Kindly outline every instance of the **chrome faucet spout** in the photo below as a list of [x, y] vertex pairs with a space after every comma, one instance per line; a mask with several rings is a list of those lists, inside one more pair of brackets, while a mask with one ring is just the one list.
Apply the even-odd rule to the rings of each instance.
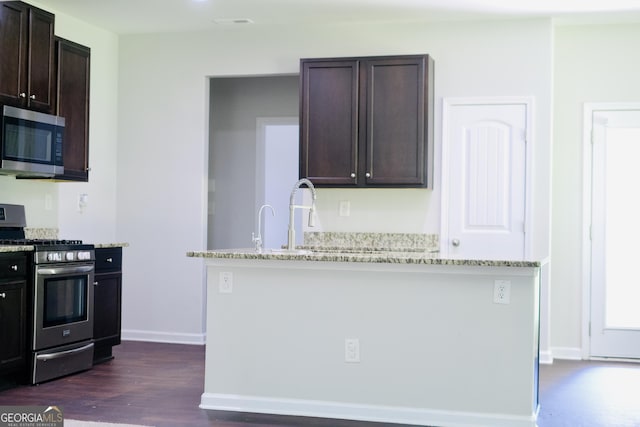
[[[316, 190], [312, 182], [306, 178], [302, 178], [295, 183], [290, 196], [289, 213], [289, 224], [288, 231], [287, 250], [295, 250], [295, 239], [294, 216], [295, 209], [309, 209], [309, 215], [308, 226], [311, 227], [315, 226], [315, 203], [317, 196]], [[297, 191], [302, 185], [306, 185], [312, 193], [312, 201], [310, 206], [302, 205], [295, 205], [295, 195]]]
[[266, 204], [261, 206], [258, 212], [258, 223], [257, 234], [252, 232], [252, 240], [254, 243], [256, 252], [260, 253], [262, 252], [263, 244], [261, 233], [262, 226], [261, 225], [262, 213], [265, 208], [269, 208], [271, 210], [272, 216], [275, 216], [275, 210], [270, 204]]

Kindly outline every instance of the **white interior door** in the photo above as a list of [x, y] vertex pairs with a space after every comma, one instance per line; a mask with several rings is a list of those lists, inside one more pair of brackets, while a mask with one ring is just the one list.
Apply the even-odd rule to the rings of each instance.
[[592, 161], [591, 230], [591, 316], [590, 356], [596, 357], [640, 358], [640, 281], [636, 267], [637, 252], [634, 248], [640, 240], [640, 226], [638, 219], [640, 204], [632, 189], [640, 178], [640, 170], [637, 166], [637, 159], [640, 154], [640, 109], [623, 111], [592, 111]]
[[447, 106], [445, 114], [445, 136], [443, 151], [443, 193], [443, 236], [441, 251], [443, 255], [452, 258], [481, 259], [500, 259], [519, 260], [525, 257], [526, 148], [528, 108], [528, 103], [472, 103]]

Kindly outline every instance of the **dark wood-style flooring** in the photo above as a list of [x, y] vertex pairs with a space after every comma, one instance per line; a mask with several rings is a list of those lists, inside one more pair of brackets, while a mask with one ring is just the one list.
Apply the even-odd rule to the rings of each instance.
[[[114, 348], [115, 359], [87, 371], [34, 386], [23, 385], [0, 390], [0, 405], [62, 405], [66, 419], [174, 427], [182, 426], [247, 427], [311, 426], [318, 427], [383, 427], [391, 424], [213, 411], [201, 410], [198, 406], [204, 383], [204, 347], [183, 345], [126, 341]], [[640, 427], [640, 365], [631, 363], [556, 361], [551, 365], [542, 365], [540, 371], [540, 414], [538, 420], [538, 427]]]

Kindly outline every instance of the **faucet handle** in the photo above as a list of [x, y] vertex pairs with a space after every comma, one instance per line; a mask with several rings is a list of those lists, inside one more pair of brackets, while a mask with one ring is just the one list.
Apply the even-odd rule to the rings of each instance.
[[262, 242], [261, 235], [259, 234], [256, 236], [254, 232], [252, 232], [252, 241], [255, 245], [255, 247], [256, 251], [260, 251], [262, 247]]

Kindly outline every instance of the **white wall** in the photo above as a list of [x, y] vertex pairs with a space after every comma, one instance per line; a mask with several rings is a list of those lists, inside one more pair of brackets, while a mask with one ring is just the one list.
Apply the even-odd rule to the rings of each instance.
[[640, 54], [637, 48], [640, 44], [640, 24], [622, 25], [580, 26], [560, 27], [556, 29], [554, 100], [555, 119], [554, 126], [553, 175], [553, 208], [551, 292], [551, 319], [552, 329], [551, 342], [555, 355], [580, 358], [581, 341], [583, 284], [584, 278], [581, 271], [582, 231], [582, 178], [583, 144], [582, 140], [583, 106], [584, 102], [637, 102], [640, 98]]
[[[535, 200], [538, 214], [534, 220], [537, 239], [533, 253], [541, 257], [548, 253], [549, 165], [551, 123], [551, 26], [549, 20], [526, 20], [471, 23], [379, 25], [329, 25], [318, 27], [254, 26], [185, 34], [127, 35], [120, 38], [119, 77], [119, 122], [117, 207], [118, 235], [132, 244], [127, 250], [126, 281], [123, 310], [123, 328], [134, 336], [141, 331], [157, 332], [159, 339], [181, 336], [186, 340], [198, 340], [203, 329], [204, 271], [199, 261], [186, 258], [185, 252], [206, 248], [208, 109], [208, 76], [289, 74], [298, 72], [300, 57], [427, 53], [435, 57], [436, 83], [436, 160], [440, 152], [442, 96], [530, 95], [536, 97]], [[318, 204], [319, 222], [325, 230], [338, 229], [361, 230], [360, 224], [367, 223], [370, 231], [439, 232], [439, 161], [436, 161], [436, 190], [368, 190], [344, 196], [341, 190], [320, 193]], [[350, 198], [352, 213], [348, 222], [338, 219], [337, 199]]]

